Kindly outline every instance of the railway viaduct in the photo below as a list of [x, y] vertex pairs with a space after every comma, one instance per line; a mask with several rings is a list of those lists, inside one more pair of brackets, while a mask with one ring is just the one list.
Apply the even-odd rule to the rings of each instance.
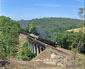
[[23, 44], [28, 41], [28, 47], [32, 53], [36, 54], [37, 55], [46, 49], [46, 48], [53, 51], [54, 52], [58, 54], [62, 54], [60, 55], [64, 54], [62, 55], [68, 55], [70, 54], [66, 52], [59, 48], [56, 48], [47, 44], [40, 41], [36, 39], [31, 37], [28, 33], [24, 32], [20, 32], [19, 36], [20, 34], [19, 39], [22, 40]]
[[25, 42], [28, 42], [28, 47], [32, 53], [36, 54], [37, 55], [46, 49], [46, 46], [41, 42], [36, 39], [32, 38], [28, 33], [24, 32], [20, 32], [19, 35], [19, 40], [22, 46]]
[[40, 42], [36, 39], [34, 39], [30, 37], [27, 38], [29, 38], [28, 41], [29, 42], [28, 47], [32, 52], [33, 53], [37, 55], [46, 49], [46, 46], [42, 43]]

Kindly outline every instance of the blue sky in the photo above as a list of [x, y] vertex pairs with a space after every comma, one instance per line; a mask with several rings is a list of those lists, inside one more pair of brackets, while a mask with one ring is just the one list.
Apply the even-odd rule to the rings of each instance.
[[75, 19], [79, 18], [78, 13], [78, 8], [83, 7], [84, 7], [84, 0], [0, 0], [0, 15], [2, 15], [10, 17], [13, 19], [17, 20], [24, 19], [31, 19], [36, 18], [51, 17], [64, 17], [69, 18], [67, 17], [72, 18], [77, 18]]

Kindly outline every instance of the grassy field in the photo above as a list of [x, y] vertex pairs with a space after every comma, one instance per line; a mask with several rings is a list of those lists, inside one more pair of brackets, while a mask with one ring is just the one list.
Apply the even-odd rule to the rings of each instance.
[[71, 32], [81, 32], [85, 33], [85, 27], [81, 28], [79, 28], [68, 30], [66, 31]]

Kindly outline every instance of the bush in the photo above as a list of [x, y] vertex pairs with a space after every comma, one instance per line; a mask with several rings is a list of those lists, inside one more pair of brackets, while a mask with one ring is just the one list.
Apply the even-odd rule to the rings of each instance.
[[[60, 33], [58, 34], [57, 35], [56, 40], [61, 47], [67, 49], [71, 50], [72, 46], [74, 48], [77, 48], [79, 41], [81, 37], [81, 34], [79, 33]], [[82, 40], [80, 46], [81, 46], [79, 50], [78, 51], [78, 52], [83, 53], [85, 54], [85, 34], [82, 35]]]
[[21, 56], [22, 60], [25, 60], [23, 61], [28, 60], [28, 61], [35, 57], [35, 53], [34, 55], [28, 48], [28, 42], [27, 42], [23, 44]]

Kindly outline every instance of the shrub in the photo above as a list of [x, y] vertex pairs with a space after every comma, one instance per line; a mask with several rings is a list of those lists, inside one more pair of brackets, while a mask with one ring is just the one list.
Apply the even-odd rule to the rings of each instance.
[[29, 49], [28, 46], [28, 42], [27, 42], [23, 44], [21, 56], [22, 60], [25, 60], [23, 61], [28, 60], [28, 61], [35, 57], [35, 53], [34, 55]]

